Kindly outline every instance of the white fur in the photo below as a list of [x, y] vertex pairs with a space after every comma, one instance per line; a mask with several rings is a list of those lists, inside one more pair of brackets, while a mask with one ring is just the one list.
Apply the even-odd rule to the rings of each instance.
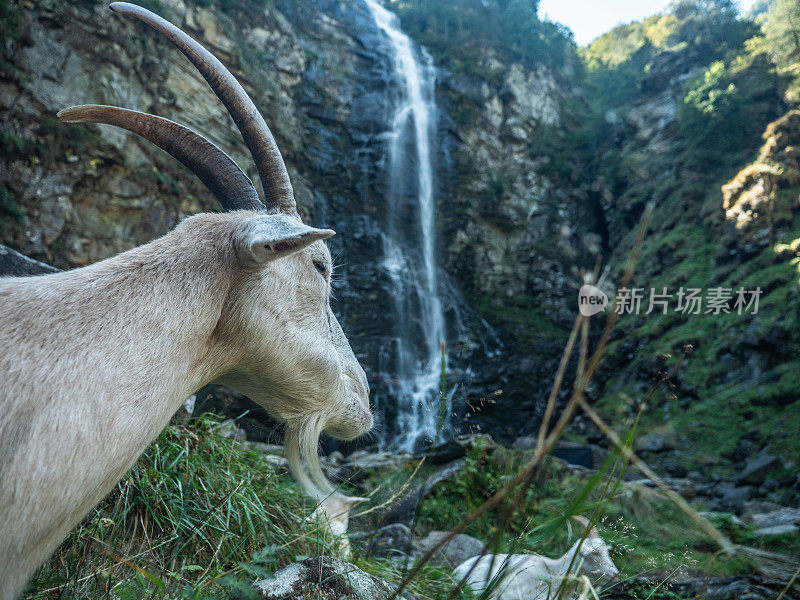
[[[193, 216], [160, 239], [89, 267], [40, 277], [0, 279], [0, 378], [2, 389], [0, 412], [0, 600], [15, 600], [33, 571], [54, 551], [62, 539], [115, 485], [189, 395], [208, 382], [217, 381], [238, 389], [286, 424], [290, 439], [308, 451], [323, 430], [346, 440], [359, 436], [372, 426], [366, 378], [329, 307], [331, 257], [322, 239], [333, 232], [309, 229], [296, 218], [248, 211]], [[303, 486], [318, 496], [318, 486], [306, 479]]]
[[[489, 597], [495, 600], [549, 600], [555, 597], [561, 583], [576, 575], [584, 575], [601, 585], [617, 577], [619, 572], [610, 557], [608, 547], [593, 529], [589, 537], [574, 544], [561, 558], [553, 559], [535, 554], [489, 554], [468, 559], [456, 567], [454, 572], [457, 579], [461, 580], [472, 570], [466, 582], [477, 596], [492, 586]], [[574, 598], [574, 583], [568, 582], [569, 590], [562, 598]]]

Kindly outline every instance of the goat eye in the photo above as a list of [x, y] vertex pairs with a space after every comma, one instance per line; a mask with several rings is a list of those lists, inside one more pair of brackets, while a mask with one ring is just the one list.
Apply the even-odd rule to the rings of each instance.
[[323, 263], [318, 261], [314, 261], [314, 265], [317, 270], [322, 274], [325, 275], [327, 271], [327, 266]]

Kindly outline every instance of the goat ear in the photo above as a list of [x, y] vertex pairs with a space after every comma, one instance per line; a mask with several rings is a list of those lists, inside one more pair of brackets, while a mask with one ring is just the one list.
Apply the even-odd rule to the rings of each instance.
[[285, 214], [259, 216], [250, 220], [234, 234], [234, 242], [238, 255], [244, 260], [257, 264], [264, 264], [284, 257], [301, 250], [315, 241], [328, 238], [336, 233], [332, 230], [309, 227], [296, 218]]
[[579, 515], [575, 515], [571, 518], [582, 526], [584, 530], [588, 529], [587, 537], [596, 538], [600, 538], [599, 533], [595, 527], [591, 526], [591, 522], [585, 516]]

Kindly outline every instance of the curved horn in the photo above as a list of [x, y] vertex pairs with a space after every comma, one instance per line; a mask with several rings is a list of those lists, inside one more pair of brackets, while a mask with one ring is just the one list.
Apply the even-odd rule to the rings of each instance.
[[182, 125], [158, 116], [112, 106], [96, 105], [82, 105], [61, 110], [57, 115], [61, 122], [74, 123], [81, 122], [102, 123], [117, 126], [142, 136], [167, 152], [186, 166], [212, 191], [226, 210], [263, 210], [264, 208], [251, 181], [229, 156], [206, 138]]
[[114, 2], [109, 6], [113, 11], [132, 16], [142, 21], [172, 42], [195, 66], [230, 113], [252, 155], [260, 176], [268, 208], [278, 208], [285, 213], [297, 214], [296, 204], [287, 170], [276, 143], [263, 117], [243, 88], [226, 67], [209, 51], [179, 28], [145, 8], [125, 2]]
[[595, 538], [600, 537], [599, 533], [595, 527], [591, 527], [589, 530], [591, 524], [589, 520], [585, 516], [579, 515], [575, 515], [571, 518], [582, 525], [584, 529], [588, 529], [588, 537]]

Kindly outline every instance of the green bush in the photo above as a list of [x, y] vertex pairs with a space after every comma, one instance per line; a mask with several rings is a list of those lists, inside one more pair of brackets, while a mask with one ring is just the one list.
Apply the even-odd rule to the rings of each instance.
[[41, 569], [29, 588], [30, 598], [49, 598], [55, 590], [61, 598], [102, 597], [112, 594], [120, 598], [204, 598], [248, 588], [254, 577], [264, 577], [299, 558], [324, 553], [325, 542], [304, 519], [314, 508], [292, 481], [280, 473], [255, 450], [250, 450], [214, 433], [219, 420], [207, 415], [191, 426], [171, 425], [162, 433], [110, 495], [64, 542], [49, 563]]

